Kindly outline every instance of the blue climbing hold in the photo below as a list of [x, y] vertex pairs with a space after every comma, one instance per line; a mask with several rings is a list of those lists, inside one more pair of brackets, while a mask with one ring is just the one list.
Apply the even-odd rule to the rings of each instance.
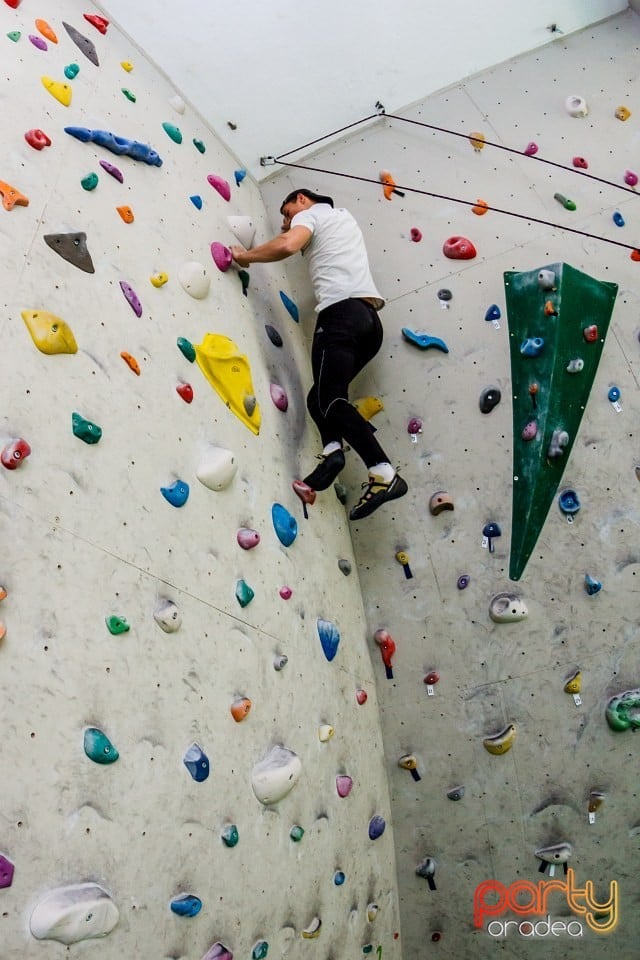
[[202, 210], [203, 202], [201, 196], [197, 195], [193, 195], [189, 197], [193, 204], [198, 210]]
[[334, 873], [333, 881], [335, 885], [339, 886], [344, 884], [346, 878], [344, 871], [339, 870]]
[[580, 509], [581, 505], [577, 492], [571, 489], [565, 489], [559, 496], [558, 502], [561, 512], [566, 515], [575, 515]]
[[520, 347], [520, 354], [527, 357], [537, 357], [542, 353], [545, 343], [544, 338], [538, 337], [531, 338], [528, 338], [523, 341]]
[[615, 225], [622, 228], [625, 224], [625, 220], [620, 212], [617, 211], [613, 213], [612, 218]]
[[596, 594], [602, 589], [602, 585], [600, 581], [594, 578], [590, 575], [586, 573], [584, 584], [587, 594], [591, 596]]
[[611, 403], [616, 403], [620, 400], [621, 394], [620, 389], [616, 386], [612, 386], [608, 392], [608, 398]]
[[185, 894], [175, 898], [171, 902], [170, 907], [172, 911], [179, 916], [192, 917], [196, 916], [200, 911], [202, 907], [202, 902], [196, 895]]
[[295, 322], [299, 323], [299, 311], [297, 306], [294, 301], [289, 298], [283, 291], [280, 291], [280, 297], [283, 304]]
[[443, 340], [437, 337], [433, 337], [426, 334], [420, 334], [415, 332], [408, 328], [403, 327], [401, 331], [403, 336], [407, 341], [424, 350], [435, 348], [445, 353], [449, 353], [449, 348]]
[[234, 178], [237, 186], [239, 186], [246, 176], [248, 172], [244, 169], [239, 169], [234, 171]]
[[298, 531], [298, 526], [296, 520], [285, 507], [278, 503], [274, 503], [272, 507], [272, 519], [274, 528], [277, 536], [281, 543], [286, 547], [290, 546], [296, 538]]
[[184, 764], [192, 777], [196, 782], [203, 782], [208, 778], [210, 770], [209, 760], [198, 744], [194, 742], [187, 750], [184, 755], [183, 760]]
[[386, 823], [383, 817], [379, 815], [374, 815], [369, 822], [368, 835], [371, 840], [377, 840], [384, 832], [386, 827]]
[[168, 502], [175, 507], [182, 507], [186, 502], [189, 496], [189, 485], [185, 482], [181, 480], [176, 480], [170, 487], [161, 487], [160, 491]]
[[485, 317], [485, 321], [492, 322], [499, 320], [501, 317], [501, 312], [499, 306], [493, 303], [486, 312]]
[[160, 167], [163, 162], [158, 153], [149, 146], [133, 140], [117, 136], [110, 132], [99, 130], [92, 130], [88, 128], [71, 126], [64, 128], [65, 132], [83, 142], [93, 142], [119, 155], [126, 155], [135, 160], [139, 160], [148, 164]]
[[335, 624], [330, 621], [319, 618], [317, 620], [317, 629], [322, 648], [326, 658], [330, 662], [335, 658], [340, 642], [340, 634]]

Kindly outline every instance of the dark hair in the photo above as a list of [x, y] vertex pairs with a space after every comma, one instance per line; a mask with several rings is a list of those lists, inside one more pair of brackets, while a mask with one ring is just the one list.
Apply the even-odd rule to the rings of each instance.
[[306, 188], [300, 188], [292, 191], [286, 196], [281, 205], [280, 212], [282, 214], [285, 205], [294, 201], [300, 193], [315, 203], [325, 203], [333, 207], [334, 203], [332, 198], [328, 196], [320, 195]]

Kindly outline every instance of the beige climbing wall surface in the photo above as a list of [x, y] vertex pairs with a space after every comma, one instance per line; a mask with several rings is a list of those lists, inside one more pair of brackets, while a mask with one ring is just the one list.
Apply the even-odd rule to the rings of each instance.
[[[409, 495], [352, 528], [377, 678], [392, 803], [405, 960], [433, 957], [540, 956], [531, 940], [547, 942], [552, 956], [598, 960], [609, 950], [629, 960], [638, 953], [638, 748], [631, 733], [609, 729], [604, 710], [613, 695], [635, 690], [620, 706], [623, 726], [638, 701], [639, 530], [638, 417], [640, 266], [626, 249], [603, 241], [640, 245], [640, 202], [634, 191], [623, 192], [625, 171], [639, 173], [640, 103], [637, 94], [640, 20], [629, 12], [452, 87], [401, 113], [402, 117], [465, 134], [458, 137], [388, 118], [303, 161], [330, 173], [285, 169], [262, 190], [276, 224], [278, 204], [291, 187], [308, 185], [354, 211], [364, 230], [376, 279], [386, 296], [384, 347], [355, 393], [379, 396], [385, 407], [374, 419], [377, 435], [410, 484]], [[533, 554], [518, 583], [509, 580], [513, 447], [524, 442], [513, 435], [509, 346], [503, 271], [533, 271], [564, 262], [592, 277], [620, 285], [600, 365], [558, 492], [573, 489], [582, 505], [570, 524], [554, 498]], [[574, 871], [572, 884], [603, 904], [618, 884], [618, 912], [586, 906], [583, 892], [568, 898], [563, 863], [554, 864], [556, 888], [539, 904], [552, 870], [535, 852], [557, 844], [555, 855]], [[510, 592], [529, 609], [525, 620], [497, 624], [488, 615], [493, 597]], [[478, 250], [472, 260], [446, 259], [442, 244], [453, 235], [469, 238]], [[409, 192], [385, 201], [378, 177], [386, 169], [399, 184], [442, 195], [436, 198]], [[388, 680], [373, 633], [387, 629], [397, 646]], [[400, 334], [403, 327], [441, 339], [448, 349], [419, 349]], [[543, 294], [536, 286], [530, 336], [544, 335]], [[516, 215], [477, 214], [449, 198], [486, 202]], [[363, 470], [353, 455], [343, 477], [355, 502]], [[486, 387], [500, 388], [502, 400], [490, 413], [481, 413], [478, 400]], [[472, 131], [513, 150], [473, 149], [466, 136]], [[436, 491], [446, 491], [455, 509], [431, 513], [428, 504]], [[568, 96], [585, 98], [589, 115], [572, 118], [564, 106]], [[569, 168], [563, 170], [522, 155], [530, 141], [538, 145], [538, 156]], [[574, 174], [573, 157], [586, 159], [588, 172], [609, 184]], [[503, 534], [489, 546], [482, 533], [488, 523], [498, 524]], [[516, 729], [489, 745], [499, 754], [490, 754], [482, 742], [511, 725]], [[486, 880], [494, 884], [480, 889], [479, 927], [474, 926], [474, 894]], [[419, 781], [397, 761], [414, 754]], [[302, 303], [304, 280], [291, 272], [292, 290]], [[412, 418], [422, 419], [422, 432], [411, 438], [407, 428]], [[584, 587], [586, 574], [603, 587], [591, 596]], [[607, 398], [613, 385], [620, 389], [619, 412]], [[410, 579], [396, 557], [398, 551], [408, 554]], [[576, 203], [573, 212], [554, 199], [555, 192]], [[372, 179], [373, 184], [335, 176], [330, 171]], [[608, 935], [592, 930], [589, 923], [615, 927]], [[494, 304], [501, 311], [495, 322], [484, 318]], [[620, 105], [632, 112], [626, 121], [615, 118]], [[420, 229], [423, 239], [412, 243], [411, 228]], [[574, 235], [560, 228], [571, 227], [593, 236]], [[453, 295], [448, 302], [437, 298], [443, 288]]]
[[290, 483], [316, 451], [305, 431], [306, 348], [278, 293], [289, 289], [280, 266], [257, 270], [245, 295], [238, 270], [218, 270], [209, 246], [236, 242], [230, 224], [265, 239], [270, 229], [258, 189], [163, 77], [112, 23], [103, 33], [83, 17], [88, 8], [73, 0], [47, 5], [24, 1], [15, 9], [0, 3], [3, 137], [0, 210], [2, 370], [0, 501], [3, 545], [0, 662], [0, 958], [9, 960], [68, 956], [66, 945], [78, 941], [84, 957], [188, 960], [275, 957], [401, 956], [394, 851], [373, 671], [347, 524], [337, 497], [324, 498], [307, 520]]

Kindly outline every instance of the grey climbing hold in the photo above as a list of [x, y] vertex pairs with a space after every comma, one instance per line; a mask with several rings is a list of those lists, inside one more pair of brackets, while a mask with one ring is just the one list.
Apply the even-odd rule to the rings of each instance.
[[283, 347], [283, 341], [281, 336], [277, 330], [273, 326], [269, 324], [265, 324], [265, 330], [268, 337], [275, 347]]
[[82, 34], [72, 26], [63, 21], [63, 26], [71, 39], [81, 51], [95, 66], [99, 66], [99, 60], [95, 46], [91, 40]]
[[453, 801], [457, 801], [461, 800], [464, 796], [465, 792], [465, 787], [462, 785], [452, 788], [447, 791], [447, 798]]
[[338, 562], [338, 566], [341, 572], [347, 577], [351, 572], [351, 565], [349, 561], [345, 559], [340, 559]]
[[431, 857], [426, 857], [418, 866], [415, 871], [417, 875], [424, 879], [426, 879], [431, 890], [436, 890], [436, 886], [434, 877], [437, 863], [435, 859]]
[[43, 236], [45, 243], [55, 252], [65, 260], [83, 271], [91, 274], [95, 272], [91, 256], [86, 245], [86, 233], [82, 232], [70, 233], [49, 234]]

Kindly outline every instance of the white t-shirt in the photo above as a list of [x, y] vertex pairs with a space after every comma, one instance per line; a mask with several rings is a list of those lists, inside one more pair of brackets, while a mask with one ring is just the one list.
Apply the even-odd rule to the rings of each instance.
[[319, 312], [332, 304], [348, 298], [372, 298], [377, 309], [384, 307], [384, 301], [377, 289], [372, 278], [362, 232], [352, 215], [344, 208], [334, 208], [324, 203], [314, 203], [310, 208], [296, 213], [291, 222], [291, 227], [302, 226], [311, 231], [312, 238], [302, 252], [308, 263], [309, 272], [317, 304], [315, 310]]

